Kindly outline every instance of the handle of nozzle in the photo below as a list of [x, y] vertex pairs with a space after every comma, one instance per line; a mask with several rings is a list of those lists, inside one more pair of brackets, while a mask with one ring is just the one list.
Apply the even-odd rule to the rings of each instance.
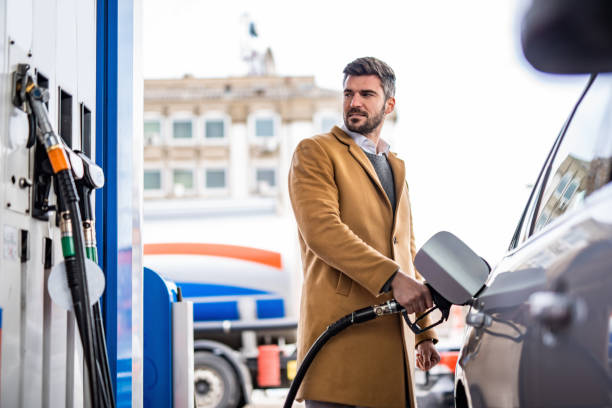
[[[401, 312], [406, 323], [415, 334], [420, 334], [437, 326], [446, 320], [447, 320], [450, 314], [450, 310], [452, 303], [450, 302], [441, 295], [430, 285], [426, 284], [431, 294], [434, 306], [421, 315], [412, 322], [409, 317], [407, 312], [403, 307]], [[435, 322], [426, 327], [420, 327], [426, 317], [437, 309], [440, 309], [441, 314], [440, 318]]]

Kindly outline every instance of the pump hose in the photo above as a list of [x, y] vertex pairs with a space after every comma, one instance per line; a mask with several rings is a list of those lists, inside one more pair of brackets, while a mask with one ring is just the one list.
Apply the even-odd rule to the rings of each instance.
[[101, 380], [101, 370], [97, 363], [96, 354], [97, 345], [94, 331], [94, 322], [90, 305], [86, 274], [84, 240], [81, 228], [81, 219], [76, 188], [70, 169], [64, 169], [56, 173], [58, 193], [68, 210], [71, 221], [74, 249], [74, 255], [65, 258], [68, 285], [71, 291], [76, 319], [83, 346], [83, 351], [89, 372], [89, 383], [94, 407], [103, 406], [108, 406], [108, 396], [103, 387], [99, 387]]
[[298, 390], [309, 367], [317, 354], [320, 350], [329, 340], [340, 332], [356, 323], [362, 323], [384, 315], [399, 313], [405, 309], [395, 300], [391, 300], [384, 304], [363, 308], [348, 314], [330, 325], [315, 341], [304, 358], [294, 378], [288, 393], [284, 404], [284, 408], [291, 408]]
[[28, 102], [33, 116], [39, 130], [37, 134], [41, 144], [46, 150], [57, 184], [58, 204], [62, 203], [66, 210], [60, 215], [69, 219], [71, 227], [62, 232], [62, 248], [65, 258], [67, 282], [71, 293], [74, 311], [83, 347], [83, 355], [89, 373], [88, 380], [92, 408], [108, 407], [110, 397], [105, 384], [100, 363], [96, 357], [96, 352], [98, 348], [90, 304], [87, 284], [84, 237], [81, 227], [82, 226], [78, 195], [67, 154], [52, 128], [44, 102], [48, 99], [48, 94], [38, 87], [30, 76], [23, 80], [25, 88], [21, 90]]
[[284, 408], [291, 408], [292, 405], [300, 385], [305, 375], [315, 356], [327, 341], [338, 333], [351, 325], [350, 321], [346, 316], [329, 326], [325, 332], [321, 334], [310, 348], [294, 378], [284, 404]]
[[105, 337], [99, 302], [93, 306], [94, 312], [95, 328], [98, 341], [98, 353], [101, 359], [100, 363], [102, 364], [102, 376], [107, 394], [109, 395], [109, 404], [106, 405], [111, 408], [115, 408], [115, 400], [113, 394], [112, 382], [106, 344]]

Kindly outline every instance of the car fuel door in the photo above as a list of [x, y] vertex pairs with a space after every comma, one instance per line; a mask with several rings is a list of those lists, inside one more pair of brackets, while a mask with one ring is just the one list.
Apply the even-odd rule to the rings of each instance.
[[416, 268], [432, 288], [446, 300], [455, 305], [469, 305], [484, 285], [490, 271], [489, 265], [456, 236], [446, 230], [437, 233], [428, 240], [416, 254], [414, 262]]

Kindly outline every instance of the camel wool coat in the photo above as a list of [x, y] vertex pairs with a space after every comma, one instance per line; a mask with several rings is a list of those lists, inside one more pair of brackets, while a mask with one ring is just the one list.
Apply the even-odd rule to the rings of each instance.
[[[391, 153], [387, 156], [394, 175], [397, 208], [395, 217], [389, 200], [370, 161], [360, 147], [340, 128], [334, 127], [331, 132], [302, 140], [294, 152], [289, 174], [289, 192], [297, 224], [303, 267], [303, 280], [298, 328], [298, 363], [300, 363], [315, 340], [333, 322], [353, 311], [368, 306], [382, 303], [392, 298], [392, 293], [381, 294], [382, 287], [399, 268], [408, 275], [421, 279], [413, 264], [415, 248], [410, 205], [406, 183], [404, 162]], [[410, 395], [408, 399], [411, 406], [416, 407], [412, 382], [415, 362], [415, 345], [426, 339], [436, 339], [432, 329], [416, 337], [398, 313], [352, 326], [335, 336], [321, 349], [308, 370], [297, 396], [298, 400], [315, 400], [367, 407], [406, 407], [406, 387]]]

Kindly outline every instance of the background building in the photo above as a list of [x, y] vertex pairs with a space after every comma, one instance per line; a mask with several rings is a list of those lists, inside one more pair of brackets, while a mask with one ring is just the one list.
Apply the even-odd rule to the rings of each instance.
[[286, 189], [285, 177], [293, 150], [299, 140], [330, 129], [341, 120], [341, 105], [340, 92], [317, 87], [313, 76], [289, 77], [270, 75], [202, 79], [186, 76], [181, 79], [146, 80], [144, 87], [144, 199], [179, 198], [212, 198], [242, 200], [259, 197], [276, 197], [279, 201]]

